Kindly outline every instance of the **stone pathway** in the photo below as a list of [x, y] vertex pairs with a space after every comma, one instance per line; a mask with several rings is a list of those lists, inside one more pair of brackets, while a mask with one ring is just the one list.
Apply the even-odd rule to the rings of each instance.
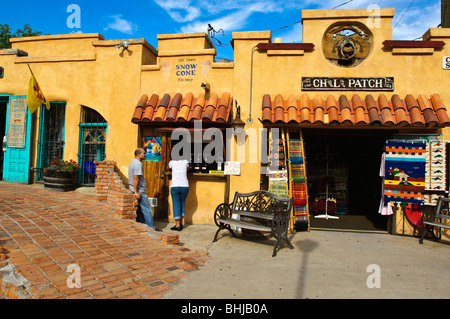
[[[76, 298], [100, 299], [119, 298], [162, 298], [174, 285], [191, 272], [196, 270], [208, 260], [208, 254], [203, 251], [194, 251], [178, 245], [169, 245], [150, 236], [148, 226], [129, 220], [118, 219], [110, 205], [96, 200], [94, 196], [77, 192], [61, 192], [45, 189], [41, 184], [25, 185], [0, 182], [0, 245], [5, 260], [0, 260], [0, 269], [5, 270], [0, 281], [0, 296], [3, 292], [3, 298], [59, 299]], [[17, 286], [4, 279], [14, 275], [16, 279], [21, 276], [26, 279], [24, 284]]]

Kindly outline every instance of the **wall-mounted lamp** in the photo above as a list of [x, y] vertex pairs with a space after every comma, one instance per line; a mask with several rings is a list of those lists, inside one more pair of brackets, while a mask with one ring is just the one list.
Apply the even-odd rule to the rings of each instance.
[[127, 50], [129, 46], [129, 42], [127, 41], [126, 41], [122, 42], [122, 43], [115, 46], [116, 48], [116, 50], [119, 50], [122, 46], [124, 50]]
[[3, 78], [4, 76], [4, 69], [1, 65], [0, 67], [0, 78]]
[[245, 126], [245, 122], [241, 120], [240, 115], [240, 106], [238, 106], [237, 101], [238, 100], [235, 100], [236, 110], [236, 114], [235, 118], [232, 122], [231, 125], [237, 135], [239, 135], [242, 133]]
[[201, 88], [205, 89], [205, 98], [208, 99], [209, 99], [210, 93], [210, 84], [208, 83], [201, 83]]

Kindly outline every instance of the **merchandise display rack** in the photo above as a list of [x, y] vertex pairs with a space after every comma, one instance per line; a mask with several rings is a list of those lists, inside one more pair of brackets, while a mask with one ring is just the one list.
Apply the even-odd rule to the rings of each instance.
[[290, 229], [299, 231], [302, 230], [310, 231], [310, 221], [308, 197], [307, 181], [304, 152], [304, 144], [301, 128], [300, 130], [300, 139], [291, 139], [289, 136], [289, 132], [287, 132], [287, 144], [288, 148], [287, 152], [289, 155], [289, 168], [288, 166], [289, 174], [289, 186], [290, 196], [294, 198], [293, 211], [290, 223]]

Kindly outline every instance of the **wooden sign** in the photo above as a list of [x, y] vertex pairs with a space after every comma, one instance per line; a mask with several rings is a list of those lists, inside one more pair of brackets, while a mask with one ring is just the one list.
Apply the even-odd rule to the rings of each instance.
[[8, 147], [13, 148], [25, 148], [26, 133], [26, 129], [27, 107], [26, 98], [14, 98], [10, 99], [9, 112], [8, 135]]
[[305, 91], [394, 91], [394, 78], [392, 77], [343, 77], [302, 77], [302, 90]]

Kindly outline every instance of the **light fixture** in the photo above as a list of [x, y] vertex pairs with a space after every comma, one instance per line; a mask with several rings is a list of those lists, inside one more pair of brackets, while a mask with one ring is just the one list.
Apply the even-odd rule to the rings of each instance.
[[242, 133], [245, 126], [245, 122], [241, 120], [240, 115], [240, 106], [238, 106], [237, 100], [235, 100], [236, 110], [236, 114], [235, 118], [232, 122], [231, 125], [233, 128], [236, 134], [239, 135]]
[[127, 41], [126, 41], [122, 42], [122, 43], [115, 46], [116, 48], [116, 50], [119, 50], [122, 46], [124, 50], [127, 50], [129, 46], [129, 42]]
[[205, 89], [205, 98], [208, 99], [209, 99], [210, 95], [210, 84], [208, 83], [201, 83], [201, 88]]

